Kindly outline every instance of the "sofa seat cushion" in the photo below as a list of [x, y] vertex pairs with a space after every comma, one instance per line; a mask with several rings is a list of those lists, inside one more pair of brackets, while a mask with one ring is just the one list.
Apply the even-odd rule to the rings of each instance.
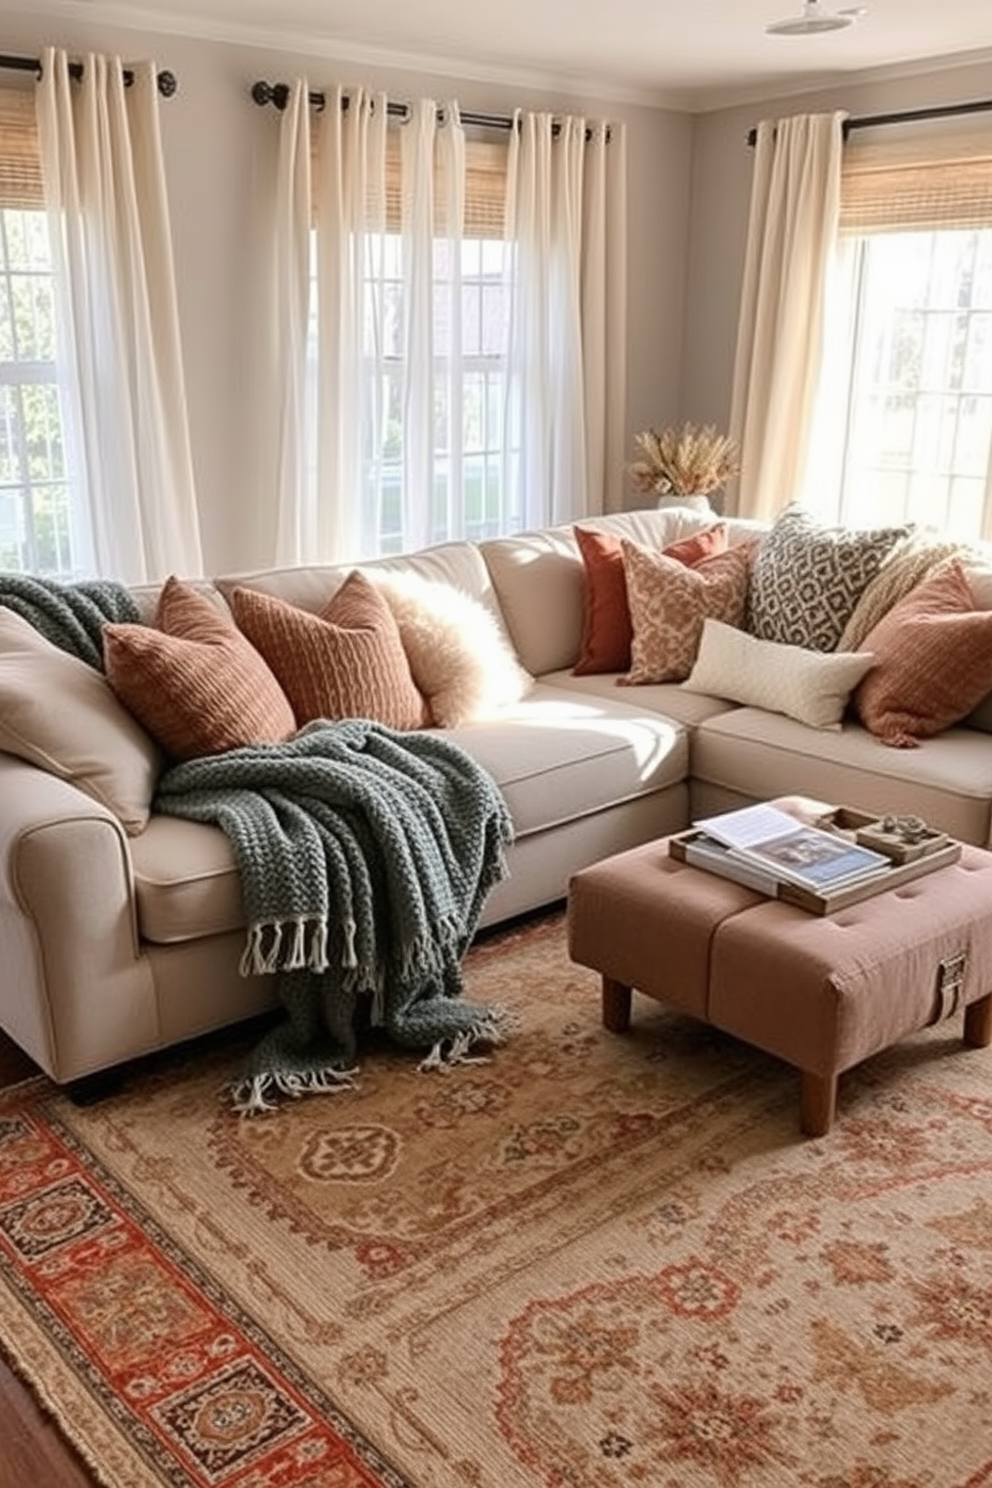
[[953, 728], [909, 751], [888, 749], [858, 723], [846, 722], [837, 733], [815, 729], [785, 716], [744, 707], [706, 719], [693, 734], [692, 779], [755, 800], [786, 794], [800, 794], [882, 815], [887, 812], [916, 814], [960, 840], [983, 846], [988, 845], [992, 796], [992, 753], [987, 736], [965, 727]]
[[160, 944], [172, 944], [237, 930], [245, 925], [239, 874], [229, 841], [220, 827], [153, 813], [145, 832], [131, 843], [139, 932], [142, 939]]
[[[538, 684], [528, 696], [498, 717], [445, 731], [446, 738], [460, 744], [494, 776], [506, 799], [518, 839], [680, 784], [688, 772], [688, 743], [685, 729], [670, 719], [592, 696], [574, 695]], [[133, 863], [140, 935], [146, 940], [167, 944], [235, 930], [245, 924], [237, 869], [227, 839], [219, 828], [154, 814], [142, 836], [134, 840]]]
[[620, 703], [538, 683], [527, 697], [494, 719], [482, 721], [446, 733], [494, 775], [511, 813], [517, 839], [680, 783], [688, 774], [688, 738], [684, 728], [671, 719]]
[[[662, 715], [691, 729], [706, 719], [734, 708], [736, 704], [709, 694], [691, 692], [681, 683], [646, 683], [637, 686], [635, 705], [639, 711]], [[576, 675], [569, 669], [546, 674], [541, 680], [544, 685], [562, 688], [576, 694], [601, 699], [610, 705], [620, 702], [629, 705], [632, 694], [618, 685], [617, 679], [622, 673]]]

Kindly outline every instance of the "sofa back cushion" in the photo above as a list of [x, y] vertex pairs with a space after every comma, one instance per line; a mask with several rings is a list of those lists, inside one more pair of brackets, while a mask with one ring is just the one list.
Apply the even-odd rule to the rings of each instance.
[[[584, 568], [572, 523], [481, 542], [480, 547], [520, 662], [533, 676], [573, 667], [580, 655], [585, 613]], [[685, 507], [671, 507], [663, 509], [650, 508], [581, 519], [581, 526], [589, 530], [611, 532], [655, 551], [714, 525], [715, 514]], [[765, 529], [763, 524], [729, 519], [726, 524], [730, 546]]]
[[412, 572], [431, 582], [450, 585], [476, 599], [490, 610], [502, 627], [503, 619], [488, 570], [476, 545], [466, 541], [440, 544], [414, 553], [342, 564], [301, 565], [243, 572], [218, 577], [214, 583], [227, 602], [236, 587], [262, 592], [314, 613], [320, 613], [351, 572], [357, 568], [370, 575]]

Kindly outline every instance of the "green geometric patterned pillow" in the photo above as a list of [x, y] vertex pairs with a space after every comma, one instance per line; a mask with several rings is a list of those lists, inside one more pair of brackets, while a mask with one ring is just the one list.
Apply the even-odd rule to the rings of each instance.
[[908, 526], [879, 529], [826, 528], [799, 506], [789, 506], [779, 516], [759, 547], [751, 571], [746, 630], [759, 638], [825, 652], [834, 650], [861, 594], [897, 544], [913, 530]]

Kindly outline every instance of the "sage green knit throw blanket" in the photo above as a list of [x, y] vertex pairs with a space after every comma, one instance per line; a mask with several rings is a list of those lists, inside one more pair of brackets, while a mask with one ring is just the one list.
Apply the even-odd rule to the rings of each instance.
[[359, 1025], [370, 1020], [401, 1046], [429, 1050], [425, 1065], [458, 1062], [475, 1042], [502, 1043], [507, 1026], [504, 1012], [463, 1002], [462, 961], [490, 888], [505, 874], [504, 847], [513, 837], [509, 813], [494, 780], [464, 750], [445, 738], [428, 732], [401, 733], [365, 719], [311, 724], [286, 743], [249, 747], [176, 765], [162, 775], [154, 804], [156, 811], [215, 824], [227, 834], [239, 866], [248, 931], [241, 971], [273, 974], [286, 1018], [256, 1047], [234, 1089], [235, 1108], [248, 1113], [271, 1108], [274, 1095], [334, 1089], [354, 1073]]
[[0, 604], [16, 612], [55, 645], [101, 671], [104, 665], [102, 631], [107, 622], [138, 623], [141, 618], [139, 608], [126, 586], [111, 580], [87, 580], [71, 583], [15, 572], [0, 572]]

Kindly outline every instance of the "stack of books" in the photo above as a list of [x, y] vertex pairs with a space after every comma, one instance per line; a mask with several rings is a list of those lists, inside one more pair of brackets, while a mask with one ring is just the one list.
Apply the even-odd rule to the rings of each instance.
[[800, 822], [797, 818], [773, 806], [760, 804], [696, 821], [693, 833], [683, 839], [679, 856], [692, 865], [723, 875], [765, 894], [779, 897], [783, 885], [793, 885], [821, 897], [892, 874], [893, 865], [891, 857], [861, 845], [842, 835]]

